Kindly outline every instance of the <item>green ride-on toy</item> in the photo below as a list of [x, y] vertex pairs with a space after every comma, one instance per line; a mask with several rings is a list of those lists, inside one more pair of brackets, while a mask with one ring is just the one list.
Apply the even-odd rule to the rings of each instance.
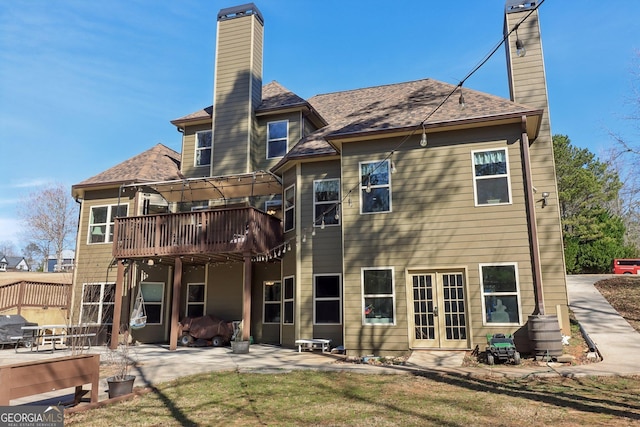
[[513, 336], [509, 334], [487, 334], [487, 339], [488, 345], [486, 349], [486, 360], [489, 365], [493, 365], [498, 362], [506, 362], [511, 361], [516, 365], [520, 364], [521, 360], [520, 354], [516, 349], [513, 339]]

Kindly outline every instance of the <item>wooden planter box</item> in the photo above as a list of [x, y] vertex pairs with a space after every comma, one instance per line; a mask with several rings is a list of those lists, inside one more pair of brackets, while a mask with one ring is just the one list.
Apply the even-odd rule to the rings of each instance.
[[91, 403], [98, 402], [100, 355], [96, 354], [81, 355], [47, 359], [36, 361], [0, 366], [0, 406], [8, 406], [10, 400], [67, 388], [75, 387], [75, 404], [79, 403], [83, 393], [83, 384], [91, 383]]

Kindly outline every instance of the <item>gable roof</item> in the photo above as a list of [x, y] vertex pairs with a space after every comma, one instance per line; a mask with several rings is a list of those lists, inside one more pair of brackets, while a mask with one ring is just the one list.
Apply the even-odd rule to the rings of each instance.
[[84, 189], [92, 188], [92, 189], [112, 187], [130, 183], [141, 182], [150, 182], [174, 180], [182, 178], [180, 171], [180, 162], [181, 158], [180, 154], [164, 145], [159, 143], [153, 147], [135, 156], [92, 177], [72, 186], [72, 193], [74, 197], [80, 195]]
[[8, 256], [0, 255], [0, 262], [5, 263], [6, 263], [6, 267], [12, 269], [14, 268], [23, 261], [28, 265], [24, 257], [18, 256]]
[[339, 154], [329, 142], [336, 139], [378, 133], [418, 131], [424, 121], [427, 128], [495, 120], [502, 118], [516, 118], [525, 115], [540, 115], [541, 111], [503, 98], [469, 89], [463, 89], [465, 108], [461, 109], [458, 101], [459, 97], [456, 86], [431, 79], [420, 80], [317, 95], [308, 100], [316, 111], [328, 122], [327, 126], [301, 139], [272, 170], [276, 170], [288, 161], [313, 156], [330, 156]]

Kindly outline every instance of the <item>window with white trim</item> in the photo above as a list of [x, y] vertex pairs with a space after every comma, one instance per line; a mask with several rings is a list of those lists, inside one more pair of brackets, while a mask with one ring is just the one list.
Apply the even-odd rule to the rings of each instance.
[[314, 226], [331, 225], [340, 225], [339, 209], [340, 197], [340, 179], [325, 179], [323, 180], [314, 180]]
[[288, 123], [287, 119], [282, 121], [269, 122], [267, 125], [267, 151], [266, 155], [267, 159], [277, 158], [282, 157], [286, 154], [288, 146]]
[[91, 324], [110, 325], [113, 321], [113, 317], [115, 298], [115, 283], [86, 283], [82, 285], [82, 296], [80, 318], [79, 320], [80, 324]]
[[212, 130], [197, 132], [196, 135], [194, 165], [195, 167], [206, 166], [211, 165], [212, 145]]
[[263, 284], [264, 295], [263, 302], [264, 309], [263, 310], [263, 324], [280, 324], [281, 320], [281, 309], [282, 305], [281, 292], [281, 281], [265, 281]]
[[319, 274], [314, 276], [314, 287], [313, 291], [314, 307], [314, 324], [338, 325], [342, 323], [341, 275], [337, 274]]
[[291, 185], [284, 190], [284, 232], [289, 231], [295, 229], [295, 185]]
[[390, 164], [389, 160], [382, 160], [384, 161], [360, 162], [361, 213], [378, 213], [391, 211], [391, 193]]
[[482, 296], [482, 301], [484, 320], [484, 324], [521, 324], [521, 319], [520, 300], [517, 267], [517, 263], [498, 263], [494, 264], [480, 264], [480, 273]]
[[361, 269], [362, 279], [363, 305], [363, 324], [395, 324], [395, 315], [394, 311], [395, 303], [395, 295], [393, 275], [394, 271], [393, 268], [365, 268]]
[[141, 282], [140, 284], [144, 301], [145, 310], [147, 317], [147, 325], [155, 325], [162, 324], [164, 308], [164, 282]]
[[115, 218], [118, 217], [127, 217], [128, 205], [124, 204], [122, 205], [92, 206], [90, 212], [88, 235], [88, 244], [109, 243], [113, 241], [114, 226]]
[[200, 317], [205, 315], [206, 311], [206, 285], [203, 283], [188, 283], [187, 286], [186, 311], [186, 317]]
[[474, 180], [474, 192], [476, 205], [507, 204], [511, 202], [510, 193], [511, 195], [507, 150], [505, 149], [491, 149], [493, 150], [472, 151], [473, 172]]
[[293, 276], [283, 278], [283, 324], [294, 324], [294, 314], [295, 292], [295, 282]]

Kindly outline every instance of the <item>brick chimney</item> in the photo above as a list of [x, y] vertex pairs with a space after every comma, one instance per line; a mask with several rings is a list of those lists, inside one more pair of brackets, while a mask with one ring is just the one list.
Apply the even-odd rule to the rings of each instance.
[[211, 167], [211, 175], [216, 176], [250, 172], [250, 154], [251, 140], [256, 131], [255, 109], [261, 104], [262, 84], [263, 30], [264, 21], [259, 9], [252, 3], [219, 10], [217, 18], [217, 38], [214, 83], [213, 108], [213, 147]]

